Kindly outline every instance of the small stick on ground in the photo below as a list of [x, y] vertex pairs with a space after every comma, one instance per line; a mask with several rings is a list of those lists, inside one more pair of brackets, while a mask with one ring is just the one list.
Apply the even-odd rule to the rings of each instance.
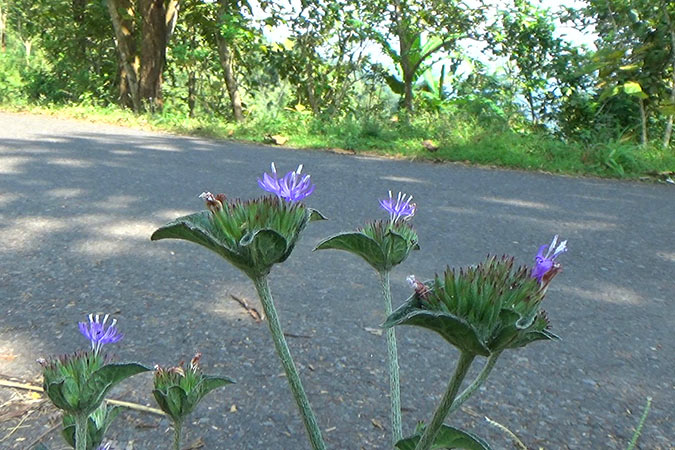
[[[110, 404], [124, 407], [130, 409], [165, 416], [164, 412], [159, 409], [121, 400], [110, 399], [106, 399], [106, 402]], [[26, 390], [37, 392], [44, 392], [42, 387], [29, 384], [0, 379], [0, 386]]]
[[261, 322], [264, 318], [262, 314], [255, 308], [250, 306], [246, 300], [242, 298], [238, 297], [233, 294], [229, 295], [242, 306], [253, 319], [257, 322]]
[[522, 450], [528, 450], [528, 448], [513, 432], [503, 425], [491, 419], [486, 416], [485, 418], [487, 422], [503, 431], [511, 437], [516, 445]]

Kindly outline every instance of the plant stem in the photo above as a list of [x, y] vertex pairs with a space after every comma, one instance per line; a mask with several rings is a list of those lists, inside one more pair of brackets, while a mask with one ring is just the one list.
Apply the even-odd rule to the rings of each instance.
[[282, 364], [292, 392], [302, 417], [311, 445], [314, 450], [325, 450], [325, 445], [317, 422], [308, 400], [282, 330], [266, 276], [253, 277], [253, 280], [261, 301], [265, 313], [276, 350]]
[[[397, 344], [394, 327], [386, 329], [386, 334], [388, 354], [390, 392], [392, 433], [393, 447], [403, 437], [402, 432], [401, 406], [400, 393], [399, 366], [397, 348]], [[384, 299], [386, 317], [392, 314], [392, 306], [390, 284], [390, 275], [389, 271], [379, 272], [381, 285], [382, 295]]]
[[75, 450], [87, 450], [87, 436], [88, 420], [89, 416], [86, 414], [77, 414], [74, 416], [75, 422]]
[[178, 421], [173, 422], [174, 434], [174, 450], [180, 450], [181, 446], [182, 430], [182, 422]]
[[456, 395], [476, 355], [462, 351], [453, 375], [443, 396], [429, 424], [426, 428], [420, 440], [414, 450], [429, 450], [431, 447], [452, 405]]
[[481, 371], [471, 384], [459, 395], [456, 398], [453, 402], [448, 412], [450, 414], [458, 409], [484, 382], [488, 377], [496, 362], [502, 351], [491, 354]]

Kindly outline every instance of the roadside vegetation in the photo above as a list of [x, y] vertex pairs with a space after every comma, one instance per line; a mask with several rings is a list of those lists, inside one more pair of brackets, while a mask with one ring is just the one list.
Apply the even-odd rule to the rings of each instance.
[[[672, 2], [647, 0], [589, 0], [579, 9], [548, 10], [524, 0], [474, 10], [459, 2], [423, 0], [357, 2], [346, 0], [340, 9], [331, 2], [305, 1], [302, 10], [281, 0], [256, 4], [235, 0], [202, 1], [198, 0], [164, 1], [159, 16], [132, 0], [0, 0], [0, 106], [5, 110], [36, 112], [189, 134], [307, 148], [326, 148], [435, 161], [457, 161], [523, 169], [609, 177], [672, 180], [675, 163], [675, 146], [672, 133], [675, 95], [675, 7]], [[595, 31], [594, 49], [567, 40], [557, 30], [563, 26]], [[269, 31], [286, 29], [284, 36]]]

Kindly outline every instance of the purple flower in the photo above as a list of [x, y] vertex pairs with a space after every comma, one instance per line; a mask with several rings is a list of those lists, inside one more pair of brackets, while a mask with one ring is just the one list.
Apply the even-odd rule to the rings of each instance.
[[558, 244], [558, 235], [555, 235], [550, 245], [542, 245], [539, 249], [538, 253], [535, 257], [535, 265], [532, 271], [532, 277], [541, 282], [545, 275], [557, 266], [555, 259], [561, 254], [567, 251], [567, 240], [563, 241]]
[[271, 164], [272, 174], [264, 173], [262, 179], [258, 178], [258, 184], [264, 190], [276, 194], [278, 197], [291, 202], [295, 202], [303, 199], [307, 197], [313, 192], [315, 185], [310, 182], [310, 175], [302, 175], [301, 173], [303, 166], [299, 165], [295, 171], [289, 172], [281, 179], [278, 176], [274, 162]]
[[382, 208], [389, 212], [392, 224], [399, 219], [407, 220], [413, 217], [415, 213], [416, 207], [416, 203], [411, 203], [412, 195], [407, 196], [406, 194], [399, 192], [395, 200], [390, 190], [389, 193], [389, 197], [379, 201]]
[[79, 322], [79, 330], [86, 338], [90, 340], [92, 347], [95, 353], [99, 352], [101, 347], [106, 344], [119, 342], [124, 336], [120, 333], [119, 333], [116, 327], [117, 320], [114, 318], [108, 327], [105, 326], [110, 315], [106, 314], [101, 322], [99, 315], [89, 314], [89, 323], [83, 322]]

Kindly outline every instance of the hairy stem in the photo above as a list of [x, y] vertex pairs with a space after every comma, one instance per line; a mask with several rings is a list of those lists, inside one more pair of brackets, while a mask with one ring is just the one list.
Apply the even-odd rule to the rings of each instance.
[[458, 391], [476, 355], [462, 351], [453, 375], [443, 396], [429, 424], [426, 428], [420, 440], [414, 450], [429, 450], [431, 447], [444, 421], [452, 406]]
[[174, 450], [180, 450], [181, 448], [182, 430], [182, 422], [178, 421], [173, 422], [174, 434]]
[[260, 298], [265, 313], [276, 350], [282, 364], [292, 392], [302, 417], [311, 445], [314, 450], [325, 450], [325, 445], [317, 422], [308, 400], [282, 330], [266, 276], [260, 276], [253, 279], [256, 288]]
[[[391, 414], [392, 433], [393, 447], [402, 437], [401, 401], [400, 396], [399, 365], [398, 361], [397, 344], [394, 327], [386, 329], [386, 334], [388, 354], [390, 392]], [[392, 312], [392, 306], [390, 284], [390, 273], [384, 270], [380, 275], [382, 295], [384, 299], [385, 311], [387, 318]]]
[[484, 382], [488, 377], [502, 351], [491, 354], [481, 371], [471, 384], [459, 395], [456, 398], [453, 402], [448, 412], [450, 414], [458, 409]]
[[89, 416], [86, 414], [77, 414], [74, 416], [75, 422], [75, 450], [87, 450], [87, 436], [88, 420]]

